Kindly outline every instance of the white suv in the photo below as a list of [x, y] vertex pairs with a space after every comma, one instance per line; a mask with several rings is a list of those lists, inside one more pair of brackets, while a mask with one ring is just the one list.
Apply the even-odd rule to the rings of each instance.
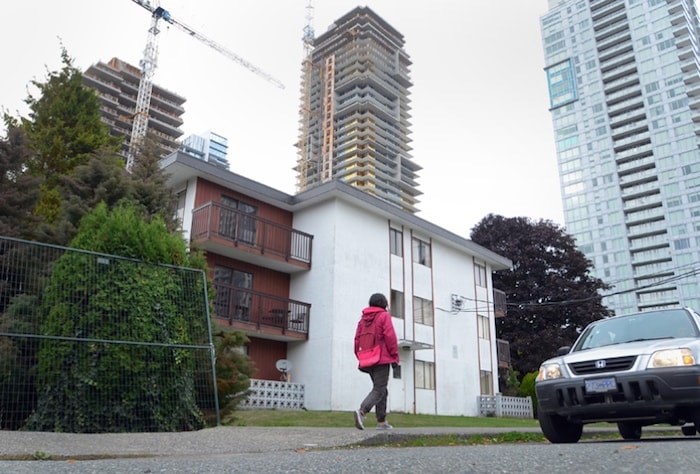
[[650, 311], [613, 317], [596, 321], [585, 328], [573, 346], [560, 348], [556, 356], [541, 364], [535, 387], [538, 401], [538, 420], [544, 435], [551, 443], [575, 443], [581, 438], [583, 424], [597, 422], [615, 422], [623, 439], [640, 439], [643, 426], [660, 423], [682, 426], [683, 434], [694, 435], [700, 427], [700, 315], [688, 308]]

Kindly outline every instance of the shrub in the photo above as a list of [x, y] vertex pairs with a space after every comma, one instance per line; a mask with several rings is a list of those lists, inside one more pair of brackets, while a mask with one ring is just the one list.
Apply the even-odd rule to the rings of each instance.
[[523, 378], [520, 384], [519, 394], [524, 397], [530, 396], [532, 400], [533, 406], [533, 412], [536, 419], [537, 415], [537, 398], [535, 388], [535, 380], [538, 374], [538, 371], [534, 371], [526, 374]]

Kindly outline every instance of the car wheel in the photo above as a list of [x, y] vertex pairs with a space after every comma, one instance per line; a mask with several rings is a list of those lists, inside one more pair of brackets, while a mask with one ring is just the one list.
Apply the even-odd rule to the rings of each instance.
[[681, 428], [683, 435], [688, 436], [693, 436], [697, 434], [697, 428], [695, 424], [689, 424], [681, 427]]
[[617, 424], [619, 432], [622, 438], [628, 440], [639, 440], [642, 435], [642, 428], [641, 424], [634, 422], [618, 422]]
[[579, 441], [581, 437], [583, 429], [583, 425], [579, 423], [573, 423], [560, 416], [553, 414], [538, 413], [538, 418], [540, 426], [545, 437], [552, 443], [558, 444], [561, 443], [575, 443]]

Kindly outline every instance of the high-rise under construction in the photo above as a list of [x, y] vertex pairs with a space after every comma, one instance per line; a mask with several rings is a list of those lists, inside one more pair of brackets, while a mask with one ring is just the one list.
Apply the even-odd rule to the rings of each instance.
[[306, 53], [302, 68], [302, 102], [300, 112], [300, 137], [297, 145], [299, 153], [296, 169], [298, 191], [303, 191], [333, 179], [341, 180], [347, 183], [410, 212], [416, 212], [417, 196], [421, 194], [417, 188], [417, 172], [422, 168], [412, 161], [409, 144], [410, 110], [409, 89], [412, 84], [409, 77], [410, 58], [403, 48], [404, 40], [403, 35], [367, 7], [357, 7], [337, 20], [326, 32], [316, 38], [305, 35]]

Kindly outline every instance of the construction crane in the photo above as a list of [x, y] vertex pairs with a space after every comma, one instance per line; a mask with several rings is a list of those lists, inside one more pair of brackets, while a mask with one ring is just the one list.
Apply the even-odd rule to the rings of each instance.
[[278, 80], [224, 47], [179, 21], [174, 19], [168, 11], [159, 6], [158, 1], [140, 0], [131, 0], [151, 13], [151, 23], [148, 33], [147, 42], [143, 57], [140, 62], [141, 74], [126, 165], [126, 169], [130, 172], [134, 162], [134, 158], [146, 135], [149, 117], [149, 112], [153, 83], [153, 76], [156, 68], [158, 52], [157, 37], [159, 33], [158, 25], [161, 20], [176, 27], [232, 60], [238, 63], [264, 79], [284, 90], [284, 85]]

